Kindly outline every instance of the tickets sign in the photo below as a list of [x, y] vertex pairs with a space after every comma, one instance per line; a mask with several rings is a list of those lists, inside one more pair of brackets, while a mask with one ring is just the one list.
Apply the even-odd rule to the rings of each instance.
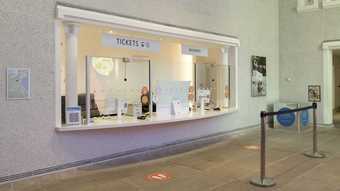
[[159, 52], [160, 50], [160, 42], [151, 40], [134, 38], [119, 36], [114, 36], [110, 34], [103, 34], [102, 37], [102, 44], [104, 47], [119, 48], [125, 48], [142, 51]]

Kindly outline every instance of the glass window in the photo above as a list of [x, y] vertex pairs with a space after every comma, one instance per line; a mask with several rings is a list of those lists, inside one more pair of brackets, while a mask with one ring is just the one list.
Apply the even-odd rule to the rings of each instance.
[[[225, 47], [224, 45], [205, 42], [196, 42], [191, 40], [172, 37], [161, 36], [128, 30], [82, 24], [79, 30], [77, 48], [77, 62], [71, 62], [72, 66], [67, 64], [67, 46], [61, 46], [61, 73], [62, 121], [65, 125], [65, 98], [74, 100], [78, 99], [78, 104], [81, 110], [81, 117], [85, 120], [88, 116], [86, 111], [89, 109], [90, 122], [97, 124], [106, 123], [123, 123], [135, 122], [139, 119], [148, 119], [151, 108], [154, 113], [150, 113], [156, 120], [158, 116], [166, 116], [167, 120], [171, 115], [196, 114], [201, 115], [202, 109], [214, 112], [227, 109], [233, 107], [237, 107], [236, 102], [235, 84], [236, 79], [235, 66], [237, 51], [235, 47]], [[138, 41], [151, 42], [158, 47], [154, 49], [144, 49], [133, 47]], [[68, 39], [63, 31], [61, 45], [67, 44]], [[125, 39], [124, 46], [115, 44], [117, 39]], [[69, 65], [76, 74], [72, 75], [67, 71]], [[74, 90], [70, 87], [78, 89], [67, 96], [67, 90]], [[67, 85], [69, 79], [73, 79], [72, 87]], [[87, 101], [91, 102], [87, 108]], [[72, 77], [67, 79], [68, 75]]]
[[200, 107], [202, 102], [202, 98], [207, 100], [203, 101], [207, 107], [212, 109], [217, 108], [228, 108], [230, 100], [230, 68], [228, 65], [208, 64], [200, 64], [195, 64], [196, 94], [196, 101], [198, 106]]
[[89, 65], [90, 70], [88, 74], [90, 77], [90, 93], [93, 98], [91, 101], [91, 109], [93, 108], [100, 113], [97, 115], [91, 115], [92, 117], [96, 116], [97, 117], [122, 115], [133, 116], [137, 117], [148, 112], [149, 110], [149, 72], [150, 60], [142, 60], [127, 58], [91, 57]]

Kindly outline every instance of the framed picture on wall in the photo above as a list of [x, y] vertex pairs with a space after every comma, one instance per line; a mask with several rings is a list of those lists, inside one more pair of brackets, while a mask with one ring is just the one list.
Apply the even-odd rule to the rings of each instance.
[[322, 3], [323, 8], [329, 8], [336, 7], [340, 7], [340, 0], [323, 0]]
[[267, 78], [266, 67], [266, 57], [256, 56], [252, 56], [251, 59], [251, 93], [252, 97], [266, 96], [266, 89], [267, 81], [266, 76]]
[[298, 12], [309, 11], [318, 10], [319, 8], [319, 0], [297, 0], [297, 10]]
[[308, 88], [308, 101], [311, 102], [321, 102], [321, 86], [319, 85], [309, 85]]
[[7, 99], [10, 100], [26, 99], [30, 99], [31, 95], [30, 73], [30, 69], [26, 68], [7, 68]]

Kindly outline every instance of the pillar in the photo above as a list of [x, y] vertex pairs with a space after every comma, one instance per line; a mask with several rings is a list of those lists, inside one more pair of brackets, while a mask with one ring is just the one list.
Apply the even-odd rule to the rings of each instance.
[[226, 91], [225, 93], [226, 87], [230, 86], [229, 85], [228, 78], [228, 66], [229, 62], [228, 47], [224, 47], [220, 49], [220, 56], [218, 62], [218, 66], [217, 64], [215, 68], [216, 74], [216, 80], [216, 89], [215, 87], [216, 92], [215, 97], [217, 106], [222, 108], [228, 106], [228, 100], [225, 95]]
[[229, 61], [228, 53], [228, 49], [230, 48], [226, 47], [224, 47], [220, 49], [221, 53], [220, 62], [220, 64], [227, 66], [228, 66], [228, 59]]
[[66, 37], [66, 98], [66, 107], [69, 107], [78, 106], [77, 84], [77, 73], [78, 51], [78, 39], [79, 27], [77, 24], [71, 23], [65, 23], [64, 25]]
[[334, 87], [333, 80], [333, 61], [332, 50], [328, 48], [324, 48], [323, 51], [323, 86], [321, 86], [322, 95], [321, 96], [323, 103], [323, 110], [322, 108], [323, 116], [323, 121], [322, 123], [330, 125], [334, 124], [333, 123], [333, 92], [333, 85]]

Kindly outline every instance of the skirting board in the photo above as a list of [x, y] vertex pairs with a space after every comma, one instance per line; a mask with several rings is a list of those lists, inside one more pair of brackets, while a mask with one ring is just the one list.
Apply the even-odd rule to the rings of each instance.
[[70, 169], [79, 168], [79, 170], [94, 170], [103, 168], [112, 167], [129, 164], [151, 160], [173, 155], [183, 153], [204, 147], [205, 146], [223, 141], [230, 136], [239, 132], [242, 131], [258, 127], [258, 125], [254, 125], [234, 130], [223, 132], [201, 137], [191, 139], [181, 140], [159, 146], [141, 148], [124, 152], [101, 157], [73, 162], [61, 165], [54, 166], [37, 170], [13, 175], [2, 177], [0, 177], [0, 184], [8, 183], [17, 181], [21, 179], [26, 179], [31, 177], [42, 176], [48, 174], [57, 173], [61, 171], [70, 170]]

